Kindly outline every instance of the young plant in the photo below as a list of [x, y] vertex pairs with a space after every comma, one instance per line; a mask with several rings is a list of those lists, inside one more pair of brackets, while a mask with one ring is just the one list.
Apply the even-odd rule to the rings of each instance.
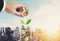
[[29, 19], [25, 22], [24, 20], [20, 20], [20, 23], [24, 25], [27, 25], [31, 23], [31, 19]]

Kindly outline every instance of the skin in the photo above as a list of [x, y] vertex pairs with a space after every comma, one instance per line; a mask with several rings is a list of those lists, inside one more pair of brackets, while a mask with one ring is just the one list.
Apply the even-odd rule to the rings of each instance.
[[28, 14], [28, 8], [26, 4], [22, 4], [17, 2], [6, 2], [6, 6], [5, 11], [11, 14], [21, 17], [23, 17], [23, 15], [22, 11], [18, 11], [20, 12], [16, 11], [17, 8], [22, 9], [19, 7], [25, 8], [25, 9]]

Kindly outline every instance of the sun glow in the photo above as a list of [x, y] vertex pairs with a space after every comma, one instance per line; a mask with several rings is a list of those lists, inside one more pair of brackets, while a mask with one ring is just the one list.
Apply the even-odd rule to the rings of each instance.
[[45, 27], [41, 28], [41, 29], [46, 31], [47, 35], [52, 35], [56, 34], [56, 33], [58, 29], [58, 27], [57, 26], [54, 26], [50, 27]]
[[52, 34], [53, 35], [54, 33], [55, 35], [58, 29], [57, 27], [52, 27], [50, 28], [46, 28], [47, 35], [48, 33], [49, 35]]

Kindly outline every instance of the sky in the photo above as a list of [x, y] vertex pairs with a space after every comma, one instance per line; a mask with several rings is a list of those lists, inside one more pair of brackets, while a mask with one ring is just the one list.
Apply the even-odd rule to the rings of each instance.
[[32, 20], [32, 21], [29, 25], [31, 28], [33, 30], [37, 28], [46, 29], [48, 28], [48, 30], [51, 29], [49, 30], [57, 29], [60, 23], [60, 0], [6, 0], [6, 2], [17, 2], [27, 4], [27, 5], [29, 8], [29, 15], [27, 17], [23, 18], [18, 17], [14, 15], [7, 13], [4, 11], [1, 12], [0, 17], [0, 24], [1, 28], [3, 26], [11, 26], [12, 28], [18, 26], [20, 27], [21, 26], [20, 21], [22, 19], [26, 21], [27, 19], [31, 18]]
[[[19, 3], [27, 4], [28, 8], [29, 8], [29, 15], [26, 18], [21, 18], [14, 15], [5, 12], [5, 11], [2, 11], [0, 15], [0, 26], [12, 26], [11, 24], [14, 24], [14, 26], [17, 25], [17, 26], [20, 25], [20, 22], [19, 23], [20, 19], [25, 19], [29, 17], [30, 18], [30, 15], [32, 15], [34, 11], [35, 12], [38, 7], [40, 5], [40, 3], [42, 3], [42, 1], [40, 0], [37, 1], [38, 3], [36, 3], [36, 0], [5, 0], [6, 2], [19, 2]], [[37, 4], [39, 4], [37, 5]], [[18, 22], [17, 21], [18, 21]], [[17, 24], [16, 24], [17, 23]]]

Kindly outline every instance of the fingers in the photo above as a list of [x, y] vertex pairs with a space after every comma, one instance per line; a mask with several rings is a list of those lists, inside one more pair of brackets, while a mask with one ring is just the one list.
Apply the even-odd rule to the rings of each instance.
[[20, 7], [16, 8], [17, 13], [18, 12], [22, 12], [21, 13], [23, 12], [23, 8], [21, 7]]
[[28, 5], [22, 4], [22, 7], [25, 8], [26, 12], [27, 13], [28, 13], [28, 9], [29, 10], [27, 6]]
[[[14, 14], [21, 17], [25, 16], [23, 14], [23, 11], [25, 9], [25, 13], [24, 14], [27, 15], [25, 14], [26, 12], [28, 16], [28, 9], [27, 5], [23, 4], [21, 4], [19, 5], [21, 6], [16, 8], [16, 12], [19, 12], [16, 14]], [[23, 8], [24, 8], [24, 9], [23, 9]]]
[[13, 10], [13, 14], [20, 17], [24, 17], [23, 16], [21, 12], [16, 12], [16, 10]]
[[23, 8], [24, 8], [26, 12], [27, 13], [28, 13], [28, 9], [29, 10], [26, 4], [21, 4], [17, 5], [18, 7], [16, 8], [20, 8], [20, 12], [22, 9]]

